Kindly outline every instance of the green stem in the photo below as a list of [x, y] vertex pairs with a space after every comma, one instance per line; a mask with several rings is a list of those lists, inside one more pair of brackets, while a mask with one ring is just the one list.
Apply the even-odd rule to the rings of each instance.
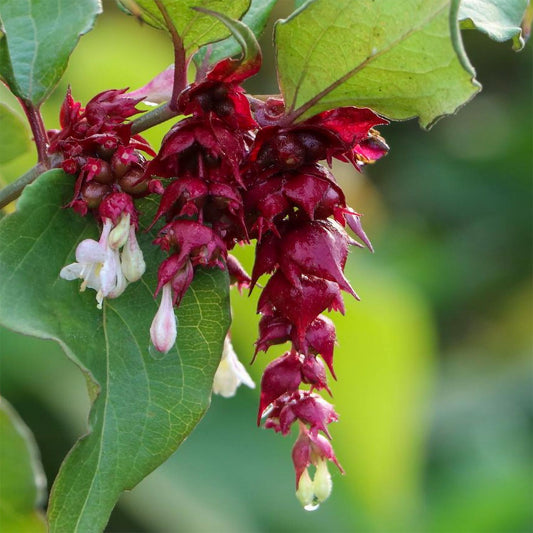
[[48, 170], [48, 167], [42, 163], [38, 163], [14, 182], [0, 190], [0, 209], [4, 207], [19, 197], [23, 189], [34, 181], [41, 174]]

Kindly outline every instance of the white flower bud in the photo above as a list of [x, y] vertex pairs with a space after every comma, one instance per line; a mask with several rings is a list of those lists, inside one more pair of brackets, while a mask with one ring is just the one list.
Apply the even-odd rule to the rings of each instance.
[[314, 493], [318, 503], [325, 501], [330, 495], [332, 490], [332, 483], [331, 476], [329, 472], [326, 459], [321, 459], [317, 462], [316, 469], [314, 480]]
[[162, 296], [160, 306], [154, 318], [150, 328], [151, 339], [154, 346], [159, 352], [166, 353], [170, 350], [175, 343], [177, 334], [176, 318], [174, 312], [172, 298], [172, 290], [169, 282], [162, 287]]
[[314, 505], [315, 501], [314, 484], [309, 475], [306, 468], [302, 474], [298, 482], [298, 487], [296, 492], [296, 496], [304, 508], [309, 507]]
[[137, 241], [134, 227], [133, 224], [130, 228], [129, 237], [122, 251], [121, 258], [121, 268], [124, 275], [128, 281], [132, 283], [139, 280], [145, 272], [146, 266], [143, 256], [142, 250], [140, 248]]
[[128, 239], [130, 227], [130, 213], [123, 213], [120, 218], [119, 222], [112, 230], [109, 235], [108, 241], [108, 245], [113, 249], [118, 249], [124, 245]]

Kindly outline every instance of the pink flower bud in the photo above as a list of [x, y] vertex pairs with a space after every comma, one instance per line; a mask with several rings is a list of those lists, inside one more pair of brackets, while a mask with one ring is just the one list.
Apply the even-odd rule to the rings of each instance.
[[175, 343], [177, 335], [176, 319], [173, 308], [172, 295], [172, 290], [170, 284], [168, 283], [162, 287], [162, 296], [160, 305], [151, 325], [150, 330], [150, 334], [153, 345], [159, 352], [166, 353], [170, 350]]

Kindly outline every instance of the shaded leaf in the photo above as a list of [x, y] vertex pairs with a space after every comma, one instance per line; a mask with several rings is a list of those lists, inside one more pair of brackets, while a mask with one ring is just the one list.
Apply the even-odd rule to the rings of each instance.
[[[162, 0], [161, 3], [167, 12], [183, 42], [186, 52], [191, 53], [203, 45], [226, 38], [230, 33], [224, 24], [210, 16], [191, 9], [193, 7], [200, 7], [223, 13], [228, 17], [235, 19], [240, 19], [250, 5], [250, 0], [235, 0], [229, 3], [223, 0]], [[164, 19], [154, 0], [117, 0], [123, 9], [132, 14], [141, 18], [149, 24], [161, 29], [167, 29]]]
[[37, 447], [31, 432], [9, 403], [4, 399], [0, 397], [0, 470], [1, 474], [0, 491], [0, 526], [5, 533], [37, 533], [46, 531], [44, 516], [36, 508], [44, 502], [46, 487], [46, 480], [43, 472]]
[[481, 89], [474, 79], [474, 72], [463, 50], [456, 18], [458, 1], [454, 0], [413, 0], [408, 3], [395, 0], [382, 0], [378, 2], [370, 0], [315, 0], [287, 19], [276, 23], [275, 35], [280, 86], [289, 111], [296, 111], [296, 116], [304, 118], [326, 109], [350, 105], [368, 107], [392, 119], [405, 119], [418, 116], [422, 126], [428, 127], [442, 115], [452, 113]]
[[58, 82], [66, 68], [69, 57], [77, 43], [80, 36], [89, 31], [93, 26], [95, 18], [102, 10], [100, 0], [78, 0], [74, 2], [67, 0], [3, 0], [0, 4], [0, 23], [5, 36], [0, 42], [0, 77], [5, 80], [13, 93], [17, 96], [38, 105], [44, 101]]
[[[149, 353], [149, 326], [158, 306], [151, 293], [156, 284], [156, 272], [162, 253], [151, 244], [154, 234], [139, 232], [139, 240], [145, 254], [147, 271], [142, 280], [129, 286], [121, 298], [106, 301], [102, 311], [96, 310], [94, 291], [78, 292], [79, 284], [58, 278], [61, 267], [73, 261], [75, 247], [83, 238], [96, 237], [96, 225], [90, 217], [81, 218], [71, 210], [61, 208], [72, 195], [73, 181], [61, 171], [55, 170], [46, 173], [25, 190], [19, 201], [17, 211], [0, 221], [0, 323], [13, 330], [30, 335], [56, 340], [85, 373], [91, 385], [92, 397], [96, 397], [90, 416], [90, 433], [79, 441], [64, 461], [53, 487], [49, 508], [50, 531], [94, 532], [102, 530], [116, 501], [123, 490], [132, 488], [171, 454], [196, 425], [209, 405], [213, 376], [219, 361], [224, 337], [229, 323], [227, 274], [219, 269], [198, 272], [179, 309], [178, 343], [164, 359], [154, 359]], [[156, 206], [146, 199], [141, 207], [146, 214], [141, 222], [145, 228]]]
[[521, 22], [528, 4], [528, 0], [462, 0], [459, 9], [459, 19], [461, 22], [461, 28], [468, 29], [477, 29], [485, 33], [492, 39], [499, 42], [513, 39], [513, 47], [516, 51], [522, 49], [525, 43], [522, 34]]
[[5, 104], [0, 103], [0, 164], [4, 164], [18, 157], [30, 149], [31, 144], [27, 124]]
[[[271, 12], [277, 0], [252, 0], [250, 7], [242, 19], [242, 21], [253, 33], [258, 38], [262, 35]], [[231, 36], [213, 45], [209, 57], [209, 63], [213, 64], [227, 57], [232, 57], [238, 55], [241, 51], [242, 47], [234, 36]], [[207, 47], [203, 47], [194, 57], [196, 64], [201, 64], [207, 52]]]

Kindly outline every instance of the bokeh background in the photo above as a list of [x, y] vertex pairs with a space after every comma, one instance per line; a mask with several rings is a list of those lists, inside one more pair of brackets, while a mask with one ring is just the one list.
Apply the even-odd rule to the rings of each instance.
[[[380, 128], [392, 148], [388, 157], [360, 175], [344, 166], [334, 168], [353, 207], [364, 214], [364, 224], [377, 252], [352, 250], [346, 272], [363, 301], [346, 300], [346, 317], [336, 317], [339, 346], [336, 352], [337, 382], [331, 384], [340, 421], [332, 429], [335, 449], [347, 475], [334, 472], [333, 496], [315, 512], [303, 512], [294, 496], [294, 477], [290, 455], [293, 440], [255, 427], [258, 390], [241, 389], [235, 399], [214, 398], [208, 414], [176, 454], [121, 500], [108, 525], [108, 532], [370, 532], [514, 533], [533, 531], [532, 284], [532, 46], [516, 55], [510, 43], [496, 44], [479, 33], [464, 33], [465, 46], [485, 90], [455, 116], [439, 121], [430, 132], [423, 132], [413, 120]], [[55, 344], [0, 331], [0, 389], [35, 433], [50, 486], [63, 458], [78, 437], [85, 432], [89, 404], [83, 376]], [[75, 98], [84, 102], [105, 88], [139, 87], [173, 61], [166, 36], [119, 12], [111, 1], [104, 1], [105, 13], [98, 19], [95, 30], [81, 39], [62, 82], [43, 110], [47, 127], [58, 127], [57, 113], [69, 83]], [[251, 359], [256, 332], [255, 298], [234, 293], [232, 298], [234, 347], [245, 362]], [[247, 86], [252, 93], [276, 93], [270, 25], [263, 40], [265, 58], [263, 72]], [[34, 163], [33, 153], [0, 168], [0, 178], [8, 182]], [[260, 355], [250, 371], [256, 380], [276, 352]], [[272, 19], [286, 16], [292, 10], [291, 2], [279, 2]], [[156, 147], [168, 124], [147, 134]], [[250, 268], [253, 250], [238, 250], [240, 260]], [[2, 87], [0, 99], [15, 105]]]

